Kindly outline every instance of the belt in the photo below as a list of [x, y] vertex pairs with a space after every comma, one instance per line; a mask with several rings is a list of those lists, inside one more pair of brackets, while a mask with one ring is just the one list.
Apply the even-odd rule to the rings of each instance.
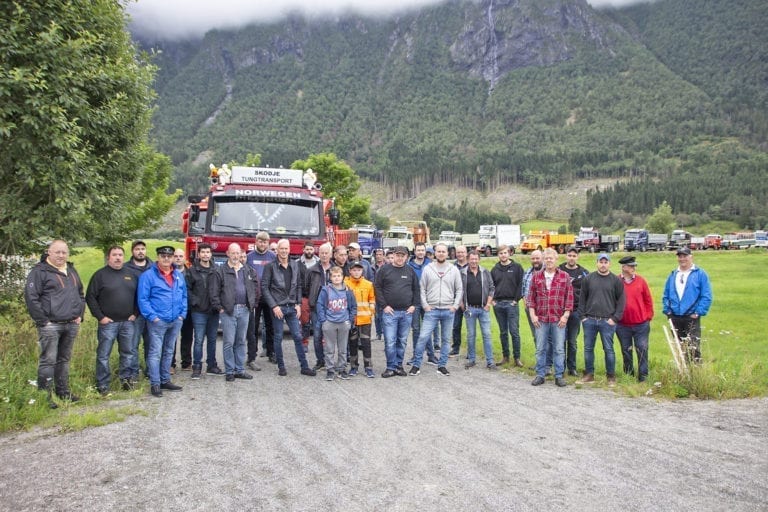
[[484, 305], [477, 305], [469, 304], [468, 307], [475, 308], [484, 308]]
[[63, 325], [72, 323], [76, 320], [74, 319], [70, 320], [64, 321], [50, 321], [50, 323]]
[[586, 317], [587, 319], [602, 320], [608, 320], [612, 318], [610, 317], [600, 317], [587, 315]]

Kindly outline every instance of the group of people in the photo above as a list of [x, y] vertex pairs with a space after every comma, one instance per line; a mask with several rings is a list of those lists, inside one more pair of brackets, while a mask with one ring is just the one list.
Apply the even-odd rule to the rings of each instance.
[[[578, 263], [579, 253], [575, 248], [568, 249], [565, 262], [557, 266], [558, 254], [552, 249], [531, 252], [528, 270], [513, 260], [511, 247], [499, 246], [497, 262], [490, 271], [480, 266], [480, 256], [462, 246], [455, 248], [456, 261], [448, 261], [448, 246], [439, 242], [433, 249], [417, 243], [411, 257], [406, 247], [375, 251], [371, 263], [362, 258], [359, 244], [320, 246], [317, 251], [309, 242], [298, 259], [290, 259], [290, 240], [280, 239], [271, 251], [269, 233], [261, 232], [255, 237], [254, 250], [247, 253], [235, 242], [227, 248], [225, 263], [216, 265], [210, 245], [198, 244], [195, 261], [187, 266], [183, 251], [166, 245], [157, 248], [157, 261], [148, 258], [144, 241], [133, 241], [128, 262], [120, 245], [108, 248], [105, 266], [94, 273], [86, 290], [69, 258], [67, 242], [56, 240], [28, 276], [25, 297], [29, 312], [37, 326], [40, 348], [38, 387], [67, 400], [78, 400], [69, 387], [69, 358], [87, 305], [97, 322], [96, 388], [106, 395], [111, 386], [110, 355], [116, 341], [119, 354], [119, 377], [124, 390], [135, 388], [140, 372], [139, 345], [143, 337], [145, 369], [153, 396], [183, 389], [172, 381], [178, 337], [182, 333], [181, 368], [191, 370], [193, 380], [201, 379], [204, 353], [207, 375], [223, 375], [228, 382], [254, 377], [245, 370], [258, 371], [258, 337], [262, 338], [262, 355], [277, 366], [278, 376], [288, 375], [282, 345], [284, 324], [289, 329], [302, 375], [313, 376], [325, 368], [327, 380], [348, 379], [359, 373], [359, 351], [363, 354], [363, 373], [373, 379], [371, 340], [384, 338], [386, 365], [382, 378], [420, 374], [423, 362], [434, 365], [440, 375], [449, 376], [448, 359], [460, 355], [462, 328], [466, 322], [466, 370], [476, 366], [476, 332], [479, 323], [486, 369], [493, 371], [503, 364], [522, 367], [519, 310], [521, 302], [536, 344], [535, 385], [541, 385], [552, 372], [557, 386], [566, 386], [565, 375], [579, 376], [576, 369], [577, 337], [583, 327], [585, 371], [578, 383], [594, 383], [594, 350], [598, 333], [602, 341], [608, 385], [616, 384], [613, 336], [619, 336], [624, 372], [644, 381], [648, 375], [648, 342], [654, 303], [647, 282], [636, 273], [637, 261], [631, 256], [620, 259], [621, 275], [610, 272], [611, 254], [598, 254], [596, 271], [590, 272]], [[680, 338], [687, 341], [691, 360], [700, 361], [700, 318], [707, 314], [713, 298], [707, 273], [694, 265], [689, 248], [677, 250], [678, 266], [668, 277], [663, 294], [663, 313], [670, 318]], [[491, 308], [498, 322], [502, 359], [495, 362], [491, 337]], [[216, 344], [219, 325], [223, 336], [223, 370], [217, 362]], [[404, 367], [409, 333], [413, 350], [409, 372]], [[317, 363], [311, 368], [307, 359], [310, 336]], [[637, 353], [637, 372], [632, 354]]]

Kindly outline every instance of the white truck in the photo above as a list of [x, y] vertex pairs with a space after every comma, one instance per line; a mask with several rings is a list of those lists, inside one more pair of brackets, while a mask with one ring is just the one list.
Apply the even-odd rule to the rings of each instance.
[[496, 255], [498, 246], [502, 245], [506, 245], [510, 247], [510, 253], [514, 255], [515, 249], [521, 244], [521, 231], [519, 225], [500, 225], [481, 225], [478, 232], [479, 240], [478, 250], [486, 256]]

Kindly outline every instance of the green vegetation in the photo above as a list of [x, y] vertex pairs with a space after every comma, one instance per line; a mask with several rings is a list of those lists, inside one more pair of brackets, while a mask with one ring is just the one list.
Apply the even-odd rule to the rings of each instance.
[[171, 169], [168, 161], [148, 145], [154, 68], [137, 51], [126, 31], [123, 7], [116, 1], [100, 0], [85, 3], [54, 0], [47, 2], [4, 2], [0, 10], [0, 174], [4, 186], [0, 193], [0, 254], [26, 254], [39, 251], [41, 241], [62, 237], [72, 241], [89, 239], [103, 246], [126, 239], [131, 231], [150, 225], [168, 210], [176, 197], [166, 195]]
[[439, 234], [440, 231], [456, 231], [462, 233], [477, 233], [481, 225], [494, 224], [510, 224], [511, 220], [508, 214], [489, 211], [481, 206], [470, 205], [465, 198], [459, 205], [448, 206], [444, 207], [433, 203], [429, 204], [423, 218], [428, 224], [432, 233]]

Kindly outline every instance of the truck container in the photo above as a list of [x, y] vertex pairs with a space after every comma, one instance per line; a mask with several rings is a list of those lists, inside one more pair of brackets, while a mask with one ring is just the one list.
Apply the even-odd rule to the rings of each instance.
[[575, 245], [578, 251], [585, 250], [593, 253], [602, 251], [607, 252], [614, 252], [619, 249], [620, 239], [620, 235], [608, 235], [600, 233], [595, 227], [581, 227], [578, 235], [576, 238]]
[[542, 250], [551, 247], [561, 254], [566, 252], [569, 246], [575, 245], [575, 236], [572, 234], [559, 234], [554, 231], [531, 231], [524, 241], [520, 244], [520, 252], [527, 254], [535, 250]]
[[646, 230], [642, 229], [630, 229], [625, 232], [624, 241], [624, 249], [629, 252], [636, 250], [642, 252], [650, 250], [660, 251], [664, 249], [668, 240], [667, 234], [660, 234], [650, 233]]
[[375, 250], [382, 247], [382, 235], [381, 231], [377, 229], [375, 225], [370, 225], [356, 224], [352, 226], [351, 230], [357, 232], [357, 243], [360, 245], [363, 258], [367, 259], [371, 259]]
[[479, 251], [486, 256], [496, 255], [498, 246], [507, 245], [510, 249], [510, 254], [514, 254], [515, 250], [521, 245], [521, 234], [519, 225], [505, 224], [500, 225], [496, 224], [494, 225], [481, 225], [478, 232], [479, 241], [477, 246]]

